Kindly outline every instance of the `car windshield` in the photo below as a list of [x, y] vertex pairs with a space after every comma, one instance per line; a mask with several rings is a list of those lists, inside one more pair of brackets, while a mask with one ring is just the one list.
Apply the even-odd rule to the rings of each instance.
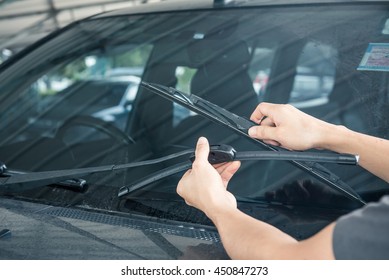
[[[309, 114], [332, 123], [343, 125], [360, 132], [387, 138], [389, 131], [389, 78], [389, 9], [378, 4], [338, 4], [333, 6], [323, 5], [272, 6], [190, 11], [137, 15], [124, 15], [91, 19], [74, 24], [20, 56], [3, 64], [0, 74], [0, 159], [9, 169], [24, 172], [79, 168], [134, 162], [157, 158], [192, 148], [199, 136], [206, 136], [212, 144], [229, 144], [238, 151], [263, 150], [262, 146], [181, 106], [159, 96], [147, 89], [139, 86], [141, 80], [166, 86], [197, 95], [240, 116], [248, 118], [259, 102], [289, 103]], [[125, 198], [118, 198], [119, 188], [129, 185], [157, 171], [189, 159], [184, 157], [161, 163], [112, 172], [100, 173], [84, 176], [89, 189], [78, 193], [65, 187], [45, 186], [27, 190], [16, 187], [1, 191], [4, 195], [36, 199], [45, 202], [126, 212], [132, 212], [204, 223], [206, 217], [188, 215], [191, 209], [184, 205], [177, 207], [182, 202], [174, 190], [182, 172], [150, 184]], [[249, 210], [256, 205], [300, 205], [350, 211], [349, 200], [290, 162], [271, 161], [245, 161], [230, 183], [229, 188]], [[323, 164], [367, 201], [376, 200], [386, 192], [388, 184], [359, 167], [330, 164]], [[293, 196], [274, 199], [274, 193], [282, 187], [309, 184], [314, 194], [304, 198]]]

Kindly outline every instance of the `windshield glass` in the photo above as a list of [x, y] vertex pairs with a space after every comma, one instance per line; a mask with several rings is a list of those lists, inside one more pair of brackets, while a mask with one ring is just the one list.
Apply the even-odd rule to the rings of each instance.
[[[249, 117], [259, 102], [289, 103], [312, 115], [332, 123], [344, 125], [354, 130], [385, 138], [389, 132], [388, 70], [389, 62], [375, 63], [373, 55], [389, 55], [388, 8], [381, 5], [354, 5], [247, 8], [114, 17], [89, 20], [73, 25], [20, 58], [4, 64], [0, 77], [0, 159], [10, 170], [33, 171], [65, 169], [127, 163], [156, 158], [194, 147], [199, 136], [206, 136], [212, 144], [229, 144], [239, 151], [259, 150], [264, 147], [249, 140], [139, 86], [141, 80], [166, 86], [197, 95], [243, 117]], [[18, 190], [7, 190], [6, 194], [40, 199], [46, 202], [124, 211], [130, 209], [145, 213], [153, 212], [162, 217], [173, 215], [185, 218], [185, 213], [170, 210], [180, 198], [174, 191], [182, 173], [176, 174], [132, 193], [130, 198], [117, 199], [118, 190], [152, 173], [187, 159], [182, 158], [155, 165], [85, 176], [89, 188], [86, 193], [76, 194], [68, 190], [48, 187], [22, 192]], [[230, 189], [242, 202], [283, 203], [349, 209], [348, 200], [306, 172], [287, 162], [271, 161], [246, 161], [230, 183]], [[375, 200], [386, 192], [387, 184], [359, 167], [324, 164], [366, 200]], [[274, 194], [281, 189], [308, 186], [314, 191], [309, 197], [290, 196], [274, 199]], [[150, 211], [150, 202], [164, 200], [163, 209]]]

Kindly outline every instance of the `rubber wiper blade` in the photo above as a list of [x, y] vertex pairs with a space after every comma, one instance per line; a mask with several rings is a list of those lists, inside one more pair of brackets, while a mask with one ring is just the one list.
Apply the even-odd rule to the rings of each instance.
[[[160, 96], [173, 102], [177, 103], [190, 110], [220, 125], [224, 126], [238, 134], [246, 138], [250, 141], [254, 142], [271, 151], [287, 151], [284, 149], [270, 145], [269, 145], [258, 139], [252, 138], [248, 133], [249, 128], [258, 124], [235, 114], [223, 108], [196, 95], [183, 92], [171, 87], [167, 87], [159, 84], [141, 81], [141, 86]], [[290, 162], [299, 168], [305, 171], [326, 184], [353, 200], [355, 200], [362, 205], [366, 204], [354, 190], [349, 185], [328, 169], [318, 163], [313, 164], [311, 163], [301, 161], [291, 160]]]
[[[228, 127], [239, 133], [243, 133], [244, 135], [248, 135], [248, 131], [250, 127], [257, 125], [256, 123], [243, 117], [237, 115], [219, 106], [196, 95], [183, 92], [171, 87], [165, 87], [165, 86], [153, 83], [149, 83], [142, 81], [140, 85], [164, 98], [181, 105], [217, 123]], [[256, 140], [273, 151], [274, 148], [259, 140]]]
[[123, 197], [143, 188], [150, 184], [173, 175], [189, 169], [190, 167], [191, 169], [192, 163], [188, 161], [187, 162], [179, 163], [174, 165], [155, 172], [145, 177], [130, 185], [121, 187], [118, 193], [118, 197]]

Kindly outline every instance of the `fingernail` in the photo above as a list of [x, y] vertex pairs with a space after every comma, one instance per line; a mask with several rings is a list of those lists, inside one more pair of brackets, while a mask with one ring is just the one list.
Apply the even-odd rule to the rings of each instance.
[[262, 125], [261, 124], [267, 117], [268, 116], [263, 116], [258, 123], [258, 125]]
[[256, 134], [256, 127], [252, 127], [248, 130], [248, 134], [251, 136], [255, 136]]
[[205, 144], [207, 141], [208, 140], [204, 137], [200, 137], [198, 140], [198, 144]]

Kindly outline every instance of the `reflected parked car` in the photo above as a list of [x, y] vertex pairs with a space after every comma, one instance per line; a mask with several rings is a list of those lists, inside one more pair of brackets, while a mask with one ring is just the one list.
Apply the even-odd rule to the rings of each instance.
[[[121, 129], [124, 129], [126, 120], [130, 111], [138, 89], [141, 78], [134, 76], [126, 76], [124, 77], [79, 80], [65, 84], [65, 88], [53, 94], [47, 95], [42, 97], [41, 104], [44, 108], [45, 117], [33, 116], [28, 119], [28, 123], [32, 124], [35, 128], [34, 134], [53, 132], [63, 123], [63, 115], [69, 115], [91, 116], [109, 123]], [[38, 88], [42, 91], [42, 87]]]
[[[372, 135], [388, 138], [389, 126], [388, 74], [384, 67], [379, 72], [359, 67], [371, 42], [389, 44], [386, 22], [388, 18], [389, 2], [385, 1], [260, 1], [214, 1], [209, 0], [150, 4], [105, 13], [71, 24], [12, 57], [0, 65], [0, 213], [1, 227], [7, 230], [9, 238], [1, 238], [0, 259], [228, 259], [215, 227], [203, 213], [187, 205], [176, 193], [176, 185], [186, 168], [190, 168], [189, 157], [199, 136], [206, 136], [212, 144], [226, 144], [238, 151], [273, 151], [277, 148], [249, 138], [235, 121], [224, 114], [220, 107], [247, 119], [259, 102], [290, 103], [303, 100], [302, 110], [321, 119]], [[253, 160], [244, 162], [229, 184], [229, 190], [237, 197], [239, 209], [257, 219], [265, 221], [300, 240], [311, 236], [342, 215], [362, 206], [364, 202], [376, 201], [388, 192], [388, 184], [358, 166], [300, 161]], [[180, 107], [138, 83], [151, 83], [164, 87], [183, 103], [202, 108]], [[304, 197], [288, 195], [274, 197], [268, 194], [302, 185], [311, 191]], [[70, 83], [65, 89], [55, 90], [49, 87], [42, 91], [41, 80], [51, 78]], [[266, 74], [266, 86], [262, 86], [259, 94], [254, 90], [255, 76], [261, 71]], [[114, 75], [111, 69], [140, 69], [139, 79], [125, 72]], [[190, 103], [189, 93], [211, 102]], [[319, 99], [323, 102], [307, 102]]]
[[109, 78], [111, 82], [118, 82], [127, 84], [127, 88], [121, 96], [120, 101], [115, 103], [110, 106], [104, 106], [104, 108], [98, 111], [93, 113], [92, 116], [113, 124], [119, 128], [123, 130], [125, 129], [125, 124], [129, 114], [132, 108], [132, 104], [135, 99], [141, 80], [141, 78], [134, 76], [124, 76], [122, 77]]

